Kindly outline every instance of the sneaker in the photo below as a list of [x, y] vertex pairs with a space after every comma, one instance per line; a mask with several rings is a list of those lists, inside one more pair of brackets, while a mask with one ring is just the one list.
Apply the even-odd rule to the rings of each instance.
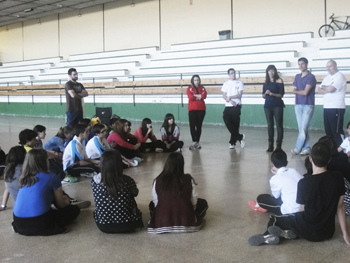
[[277, 245], [279, 242], [279, 237], [274, 235], [263, 235], [259, 234], [257, 235], [252, 236], [248, 239], [248, 243], [252, 246], [259, 246], [263, 244], [273, 245]]
[[190, 145], [189, 150], [195, 150], [196, 148], [197, 142], [192, 142], [191, 147]]
[[268, 231], [269, 233], [278, 237], [282, 237], [286, 239], [296, 239], [297, 237], [297, 235], [291, 230], [282, 230], [280, 227], [276, 226], [270, 226], [268, 229]]
[[75, 183], [79, 180], [78, 179], [77, 177], [73, 177], [69, 175], [68, 176], [67, 174], [63, 180], [64, 182]]
[[163, 149], [161, 148], [157, 148], [156, 147], [155, 152], [160, 153], [164, 152], [163, 151]]
[[195, 149], [201, 149], [202, 148], [200, 144], [199, 143], [198, 141], [195, 147], [197, 148]]
[[139, 166], [138, 165], [138, 161], [133, 159], [129, 161], [128, 160], [128, 164], [133, 167]]
[[245, 138], [246, 138], [245, 134], [242, 134], [242, 138], [240, 142], [241, 148], [244, 148], [245, 146]]
[[182, 152], [181, 148], [179, 148], [174, 152]]
[[295, 155], [299, 155], [301, 153], [296, 149], [297, 148], [293, 149], [292, 148], [291, 153]]
[[300, 154], [301, 155], [310, 155], [310, 151], [306, 149], [305, 149], [301, 151]]
[[70, 203], [71, 205], [75, 205], [79, 207], [81, 209], [87, 208], [91, 206], [91, 202], [89, 201], [85, 201], [71, 200]]
[[248, 203], [248, 206], [253, 210], [264, 213], [268, 212], [269, 211], [259, 206], [256, 201], [252, 200], [251, 199]]
[[229, 149], [235, 149], [235, 145], [233, 144], [229, 144]]
[[143, 161], [143, 159], [139, 157], [134, 157], [133, 160], [138, 162], [139, 163]]

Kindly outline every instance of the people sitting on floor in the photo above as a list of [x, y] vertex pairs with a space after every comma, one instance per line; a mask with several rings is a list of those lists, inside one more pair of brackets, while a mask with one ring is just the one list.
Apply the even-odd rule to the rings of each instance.
[[[48, 168], [48, 157], [46, 151], [42, 149], [33, 149], [27, 153], [24, 161], [22, 174], [19, 179], [19, 183], [20, 189], [17, 196], [13, 211], [13, 221], [12, 225], [15, 232], [22, 235], [33, 236], [37, 235], [42, 236], [46, 236], [65, 233], [68, 230], [64, 227], [77, 218], [80, 212], [80, 208], [75, 205], [71, 205], [68, 196], [63, 195], [61, 183], [57, 176], [49, 173]], [[50, 207], [53, 202], [58, 209], [56, 211]]]
[[5, 185], [5, 190], [4, 190], [2, 202], [0, 207], [0, 211], [7, 209], [7, 204], [10, 194], [15, 203], [19, 189], [18, 182], [22, 172], [22, 168], [26, 153], [26, 151], [23, 146], [16, 146], [11, 148], [6, 158], [6, 163], [4, 175]]
[[197, 184], [190, 174], [184, 174], [184, 159], [181, 153], [171, 153], [168, 157], [164, 165], [164, 169], [156, 179], [153, 181], [152, 192], [153, 201], [151, 201], [149, 206], [151, 218], [148, 225], [148, 232], [155, 234], [165, 233], [194, 232], [200, 230], [203, 218], [205, 216], [208, 205], [206, 200], [198, 198], [195, 186]]
[[165, 144], [166, 147], [164, 149], [165, 152], [176, 152], [174, 151], [180, 152], [184, 144], [183, 141], [179, 141], [180, 133], [180, 128], [176, 125], [174, 115], [170, 113], [169, 113], [165, 116], [163, 124], [160, 131], [161, 131], [161, 135], [162, 139]]
[[301, 206], [296, 202], [297, 190], [298, 181], [304, 177], [301, 174], [293, 168], [287, 167], [288, 162], [286, 153], [282, 150], [275, 150], [272, 154], [270, 164], [272, 168], [271, 170], [274, 175], [271, 177], [270, 182], [271, 194], [260, 194], [257, 198], [257, 202], [250, 200], [248, 204], [254, 210], [261, 212], [271, 212], [277, 215], [287, 214], [292, 213], [298, 212]]
[[119, 119], [119, 120], [115, 122], [112, 126], [114, 132], [109, 135], [107, 139], [108, 142], [110, 146], [114, 149], [118, 150], [120, 153], [122, 155], [128, 159], [133, 159], [138, 156], [138, 151], [136, 151], [140, 148], [141, 144], [137, 142], [137, 140], [135, 136], [131, 135], [129, 131], [130, 127], [129, 122], [125, 119]]
[[48, 140], [43, 146], [44, 149], [48, 151], [53, 151], [58, 153], [63, 154], [66, 145], [65, 144], [66, 139], [67, 140], [71, 140], [71, 139], [73, 136], [73, 128], [72, 128], [69, 126], [63, 126], [65, 127], [60, 127], [56, 135]]
[[300, 212], [284, 215], [271, 215], [267, 231], [262, 235], [256, 235], [252, 236], [248, 239], [248, 243], [253, 246], [265, 244], [275, 245], [279, 243], [281, 238], [290, 239], [294, 239], [298, 237], [314, 242], [327, 240], [333, 237], [335, 230], [335, 216], [337, 216], [342, 233], [346, 244], [350, 245], [350, 237], [347, 227], [344, 203], [343, 204], [345, 189], [342, 173], [327, 171], [327, 165], [331, 158], [331, 150], [328, 144], [318, 142], [312, 147], [310, 159], [313, 172], [312, 176], [307, 176], [299, 181], [296, 202], [301, 205]]
[[141, 126], [135, 131], [134, 135], [141, 144], [140, 150], [145, 153], [146, 152], [163, 152], [164, 148], [165, 148], [165, 143], [160, 140], [157, 140], [156, 136], [154, 134], [152, 126], [152, 120], [148, 118], [144, 118], [142, 121]]
[[91, 183], [94, 198], [96, 206], [94, 213], [94, 218], [97, 226], [102, 232], [109, 233], [122, 233], [131, 232], [138, 228], [143, 228], [142, 213], [138, 208], [135, 199], [139, 191], [134, 180], [130, 177], [123, 174], [122, 158], [119, 152], [115, 150], [108, 150], [102, 153], [100, 162], [101, 172], [92, 178]]
[[83, 141], [87, 139], [89, 135], [89, 127], [82, 124], [77, 124], [74, 128], [74, 134], [75, 136], [71, 142], [66, 146], [63, 156], [63, 166], [64, 170], [68, 174], [68, 179], [70, 179], [69, 177], [80, 177], [81, 174], [88, 177], [92, 177], [96, 173], [100, 172], [99, 165], [99, 160], [93, 160], [87, 157]]
[[338, 152], [344, 152], [349, 158], [350, 156], [350, 121], [347, 125], [347, 131], [349, 136], [344, 139], [342, 143], [338, 148]]
[[28, 152], [34, 148], [37, 142], [36, 136], [37, 138], [37, 134], [35, 131], [28, 129], [23, 129], [19, 134], [19, 144], [23, 146], [27, 152]]

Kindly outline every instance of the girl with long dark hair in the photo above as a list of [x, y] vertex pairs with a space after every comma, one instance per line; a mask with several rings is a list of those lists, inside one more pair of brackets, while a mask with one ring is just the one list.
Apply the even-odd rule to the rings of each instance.
[[26, 151], [23, 146], [16, 146], [11, 148], [6, 158], [6, 165], [4, 173], [5, 187], [6, 187], [3, 195], [3, 199], [1, 205], [0, 210], [4, 210], [7, 206], [8, 199], [10, 194], [13, 199], [15, 203], [19, 189], [18, 182], [22, 172], [22, 168], [26, 153]]
[[[57, 176], [49, 173], [49, 165], [47, 152], [42, 149], [33, 149], [27, 153], [23, 165], [22, 173], [19, 179], [19, 183], [20, 189], [17, 196], [13, 211], [13, 218], [14, 220], [12, 224], [14, 231], [22, 235], [26, 235], [31, 236], [35, 235], [46, 236], [64, 233], [68, 230], [64, 227], [78, 217], [81, 209], [75, 205], [70, 205], [70, 201], [68, 196], [63, 194], [61, 182]], [[58, 209], [56, 211], [50, 207], [53, 202]]]
[[[141, 146], [140, 148], [142, 152], [163, 152], [165, 145], [161, 140], [157, 140], [156, 136], [154, 134], [151, 119], [147, 118], [144, 118], [140, 127], [135, 131], [134, 135], [137, 139], [140, 144], [141, 142]], [[150, 140], [150, 142], [146, 141]]]
[[143, 227], [142, 214], [138, 208], [135, 199], [139, 192], [133, 179], [128, 176], [123, 174], [122, 158], [119, 152], [115, 150], [108, 150], [102, 153], [100, 161], [101, 172], [93, 177], [91, 184], [96, 207], [94, 214], [97, 227], [103, 232], [108, 233], [122, 233], [134, 231], [135, 229]]
[[201, 226], [202, 220], [206, 213], [208, 206], [206, 200], [198, 198], [195, 187], [196, 183], [190, 174], [184, 174], [184, 159], [181, 153], [171, 153], [166, 160], [163, 171], [160, 174], [153, 182], [152, 192], [153, 200], [150, 204], [151, 219], [148, 225], [148, 232], [156, 234], [168, 232], [194, 232], [199, 230]]
[[[111, 147], [119, 151], [122, 155], [128, 159], [132, 159], [136, 157], [138, 154], [137, 150], [140, 148], [141, 144], [137, 142], [136, 138], [132, 135], [129, 133], [130, 126], [129, 122], [125, 119], [119, 119], [112, 127], [114, 132], [109, 135], [107, 139], [108, 142]], [[132, 144], [132, 142], [136, 142], [135, 144]]]
[[265, 100], [264, 109], [267, 122], [268, 130], [268, 140], [269, 144], [267, 152], [273, 152], [274, 148], [274, 119], [276, 123], [277, 133], [276, 150], [281, 149], [283, 138], [283, 110], [285, 106], [282, 98], [285, 92], [283, 80], [279, 76], [276, 67], [273, 65], [269, 65], [266, 69], [266, 79], [263, 88], [262, 96]]
[[202, 129], [202, 125], [206, 112], [206, 108], [204, 100], [206, 99], [207, 95], [205, 88], [201, 85], [201, 81], [199, 75], [193, 75], [191, 79], [191, 85], [187, 89], [188, 103], [189, 117], [189, 121], [190, 129], [192, 140], [192, 144], [189, 148], [190, 150], [197, 149], [201, 149], [201, 145], [199, 143], [201, 135]]
[[175, 151], [180, 152], [182, 148], [184, 143], [183, 142], [179, 140], [180, 133], [180, 129], [175, 123], [175, 119], [173, 114], [169, 113], [165, 116], [163, 124], [161, 128], [161, 133], [162, 139], [166, 146], [164, 150], [166, 152], [173, 152]]

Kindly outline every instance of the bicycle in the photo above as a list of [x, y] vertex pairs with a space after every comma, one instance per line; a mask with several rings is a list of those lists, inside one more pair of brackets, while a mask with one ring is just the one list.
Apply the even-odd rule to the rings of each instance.
[[[329, 24], [326, 24], [320, 27], [318, 32], [320, 37], [329, 37], [334, 36], [335, 32], [334, 27], [331, 26], [331, 24], [334, 24], [339, 30], [350, 29], [350, 24], [348, 21], [348, 20], [350, 17], [350, 16], [346, 16], [346, 20], [345, 22], [338, 20], [334, 19], [338, 17], [334, 17], [334, 13], [332, 13], [332, 15], [328, 18], [332, 20], [331, 21]], [[341, 24], [343, 24], [342, 28], [341, 25]]]

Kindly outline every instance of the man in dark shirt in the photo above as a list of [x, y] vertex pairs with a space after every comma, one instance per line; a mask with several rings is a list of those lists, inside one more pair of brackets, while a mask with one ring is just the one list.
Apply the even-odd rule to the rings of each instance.
[[280, 236], [287, 239], [293, 239], [297, 237], [303, 238], [309, 241], [324, 241], [333, 237], [335, 230], [335, 215], [337, 214], [338, 219], [343, 235], [345, 242], [350, 246], [350, 236], [347, 228], [344, 204], [343, 204], [345, 189], [342, 173], [327, 171], [326, 167], [331, 157], [331, 150], [328, 144], [318, 142], [312, 147], [310, 159], [313, 169], [313, 174], [300, 180], [298, 184], [297, 203], [301, 204], [300, 212], [281, 216], [271, 215], [268, 225], [268, 232], [263, 235], [257, 235], [250, 237], [248, 241], [250, 245], [257, 246], [263, 244], [278, 244]]
[[67, 82], [65, 86], [66, 102], [66, 108], [67, 122], [66, 124], [72, 127], [74, 127], [83, 117], [82, 98], [86, 97], [88, 96], [88, 92], [86, 91], [84, 87], [81, 83], [77, 82], [78, 78], [78, 74], [75, 68], [70, 68], [68, 71], [68, 76], [69, 74], [70, 81]]

